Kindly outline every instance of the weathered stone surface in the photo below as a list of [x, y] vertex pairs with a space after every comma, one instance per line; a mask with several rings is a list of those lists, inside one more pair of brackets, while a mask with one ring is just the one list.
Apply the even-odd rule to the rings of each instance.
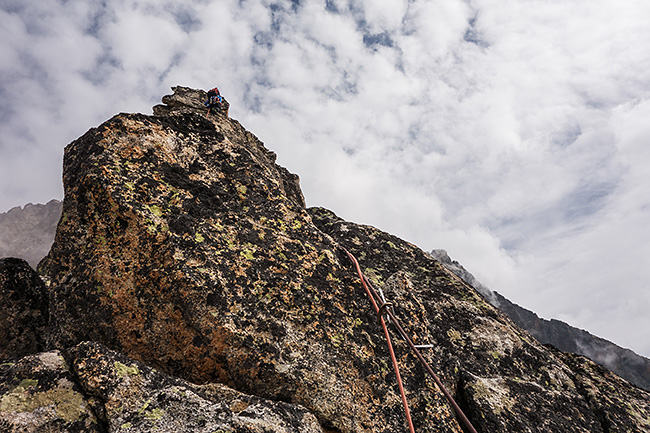
[[85, 392], [99, 403], [96, 407], [102, 422], [111, 432], [144, 433], [157, 431], [178, 433], [187, 432], [205, 433], [222, 432], [281, 433], [318, 433], [322, 431], [315, 417], [304, 408], [281, 402], [273, 402], [240, 393], [222, 385], [214, 384], [200, 386], [167, 376], [96, 343], [82, 343], [66, 352], [69, 362]]
[[[364, 271], [377, 286], [382, 287], [387, 297], [397, 304], [396, 311], [421, 343], [434, 345], [428, 360], [450, 390], [456, 390], [458, 399], [479, 432], [547, 431], [598, 432], [627, 431], [650, 431], [650, 394], [631, 385], [607, 370], [590, 362], [580, 370], [572, 360], [572, 356], [542, 346], [524, 331], [518, 328], [476, 292], [418, 248], [374, 228], [345, 222], [326, 209], [309, 209], [314, 223], [323, 231], [342, 244], [358, 257]], [[584, 391], [584, 382], [597, 383], [601, 393], [593, 398]], [[421, 382], [418, 372], [407, 364], [405, 376]], [[618, 405], [617, 415], [604, 419], [603, 414]], [[617, 398], [607, 396], [607, 387], [616, 394]]]
[[650, 431], [650, 401], [647, 392], [632, 386], [627, 382], [605, 368], [582, 356], [560, 351], [550, 345], [548, 348], [572, 370], [575, 376], [574, 380], [577, 390], [589, 403], [591, 410], [595, 413], [605, 432], [614, 433], [633, 431]]
[[[191, 91], [174, 88], [183, 98], [165, 97], [174, 106], [154, 111], [159, 115], [120, 114], [67, 146], [64, 164], [65, 200], [55, 242], [41, 269], [51, 281], [52, 344], [63, 349], [84, 340], [97, 341], [145, 364], [197, 383], [220, 382], [247, 394], [302, 405], [316, 416], [324, 430], [346, 432], [384, 432], [405, 430], [404, 417], [387, 351], [371, 307], [340, 245], [357, 255], [366, 274], [397, 303], [396, 311], [418, 343], [435, 344], [426, 354], [448, 389], [455, 393], [479, 431], [606, 432], [597, 413], [578, 388], [573, 371], [433, 259], [414, 246], [371, 227], [345, 222], [323, 208], [306, 210], [296, 177], [275, 164], [275, 155], [235, 121], [222, 115], [205, 117]], [[396, 345], [417, 432], [462, 432], [440, 391], [427, 378], [400, 341]], [[623, 426], [630, 431], [643, 431], [645, 417]], [[105, 397], [122, 385], [109, 381]]]
[[45, 204], [28, 204], [23, 207], [15, 207], [4, 213], [0, 213], [0, 257], [15, 257], [25, 259], [35, 269], [40, 260], [46, 256], [53, 242], [57, 223], [60, 216], [62, 203], [57, 200], [52, 200]]
[[85, 342], [65, 351], [65, 356], [58, 351], [47, 352], [28, 356], [15, 363], [0, 364], [0, 433], [40, 432], [107, 432], [146, 433], [155, 431], [180, 433], [184, 432], [317, 433], [323, 432], [316, 418], [303, 407], [282, 402], [274, 402], [241, 393], [219, 384], [196, 385], [165, 375], [96, 343]]
[[0, 365], [0, 433], [81, 433], [102, 432], [90, 404], [76, 384], [60, 352], [53, 351], [28, 356], [15, 363], [5, 363]]
[[48, 317], [48, 294], [44, 283], [36, 273], [25, 260], [14, 258], [0, 259], [0, 359], [17, 359], [25, 355], [37, 353], [44, 350]]

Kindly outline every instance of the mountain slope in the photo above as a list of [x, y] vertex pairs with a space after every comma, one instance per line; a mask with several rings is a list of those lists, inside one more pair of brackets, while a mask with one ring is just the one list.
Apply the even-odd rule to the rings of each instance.
[[444, 265], [467, 283], [478, 290], [492, 304], [508, 315], [515, 323], [527, 331], [541, 343], [552, 345], [563, 351], [582, 355], [611, 370], [632, 383], [646, 390], [650, 390], [650, 359], [641, 356], [628, 349], [623, 348], [609, 341], [555, 319], [547, 320], [539, 317], [533, 312], [513, 303], [497, 292], [492, 291], [477, 281], [475, 277], [456, 261], [452, 261], [445, 250], [439, 249], [431, 252], [432, 256], [441, 261]]
[[61, 202], [57, 200], [52, 200], [45, 204], [28, 204], [23, 207], [16, 207], [4, 213], [0, 213], [0, 257], [13, 257], [25, 259], [32, 267], [36, 267], [39, 261], [46, 256], [53, 241], [56, 227], [61, 214]]

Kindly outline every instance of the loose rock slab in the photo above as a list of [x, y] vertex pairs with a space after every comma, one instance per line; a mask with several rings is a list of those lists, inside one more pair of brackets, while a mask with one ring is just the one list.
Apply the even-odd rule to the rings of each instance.
[[54, 433], [82, 433], [103, 432], [89, 402], [71, 374], [60, 351], [51, 351], [28, 356], [14, 363], [5, 363], [0, 366], [0, 433], [39, 433], [43, 432]]
[[274, 402], [243, 394], [218, 384], [200, 386], [170, 377], [95, 343], [83, 343], [66, 352], [71, 365], [85, 393], [101, 402], [102, 406], [97, 411], [111, 432], [132, 433], [162, 432], [193, 433], [234, 432], [267, 433], [322, 433], [316, 418], [303, 407], [280, 402]]

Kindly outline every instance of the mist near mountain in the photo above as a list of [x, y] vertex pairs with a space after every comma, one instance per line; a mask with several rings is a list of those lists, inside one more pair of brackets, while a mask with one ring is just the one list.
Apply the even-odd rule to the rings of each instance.
[[429, 253], [451, 271], [482, 294], [490, 303], [505, 313], [518, 325], [527, 331], [542, 344], [550, 344], [561, 350], [585, 356], [616, 373], [627, 380], [644, 389], [650, 390], [650, 360], [630, 350], [619, 346], [607, 340], [594, 335], [584, 330], [572, 326], [560, 320], [539, 318], [537, 314], [512, 302], [497, 292], [491, 290], [480, 282], [458, 262], [451, 259], [445, 249], [435, 249]]

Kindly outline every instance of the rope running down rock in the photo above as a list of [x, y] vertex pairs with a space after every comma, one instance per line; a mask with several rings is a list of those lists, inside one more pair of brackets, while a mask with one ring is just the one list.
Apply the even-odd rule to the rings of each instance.
[[390, 354], [396, 376], [397, 381], [410, 433], [415, 433], [415, 432], [409, 409], [398, 366], [388, 330], [383, 316], [382, 311], [389, 311], [390, 304], [384, 302], [381, 306], [378, 306], [366, 282], [355, 257], [344, 248], [344, 250], [355, 266], [358, 274], [360, 276], [362, 284], [371, 301], [377, 315], [379, 323], [382, 327], [386, 339]]
[[[345, 252], [354, 265], [361, 280], [363, 286], [371, 300], [377, 314], [381, 321], [391, 352], [394, 360], [394, 356], [386, 327], [385, 322], [381, 313], [385, 312], [390, 318], [395, 325], [399, 333], [409, 346], [429, 374], [434, 380], [436, 384], [441, 390], [464, 426], [471, 433], [478, 433], [469, 420], [444, 386], [441, 381], [421, 354], [409, 336], [408, 336], [391, 310], [389, 303], [383, 302], [381, 312], [374, 298], [381, 299], [376, 291], [362, 272], [356, 259], [347, 249], [343, 248]], [[402, 385], [397, 366], [398, 365], [394, 364], [397, 374], [399, 387], [402, 394], [408, 421], [412, 433], [412, 424]]]

